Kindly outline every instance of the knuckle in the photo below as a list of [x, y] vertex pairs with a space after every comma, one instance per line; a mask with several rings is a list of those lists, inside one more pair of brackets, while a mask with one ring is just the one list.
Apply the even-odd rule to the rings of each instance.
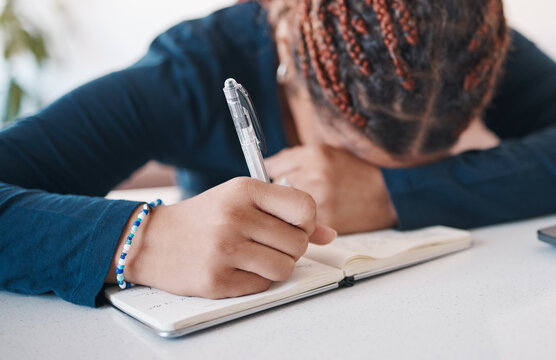
[[223, 225], [238, 224], [242, 223], [246, 218], [246, 211], [240, 206], [236, 204], [227, 204], [222, 206], [220, 210], [221, 216], [221, 221]]
[[238, 247], [238, 243], [230, 237], [223, 236], [219, 238], [214, 247], [216, 257], [219, 258], [225, 257], [226, 258], [237, 253], [239, 251]]
[[236, 194], [243, 195], [249, 192], [250, 186], [251, 188], [252, 179], [245, 177], [238, 177], [232, 179], [228, 181], [228, 185], [232, 194]]

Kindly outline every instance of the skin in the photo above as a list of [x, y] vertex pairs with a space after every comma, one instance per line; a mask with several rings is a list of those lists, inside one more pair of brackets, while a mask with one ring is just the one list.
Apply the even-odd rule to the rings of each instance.
[[[331, 242], [338, 233], [360, 232], [391, 227], [398, 221], [379, 167], [407, 167], [425, 164], [472, 149], [486, 149], [498, 145], [499, 141], [477, 118], [462, 134], [459, 141], [450, 151], [426, 156], [415, 154], [401, 159], [392, 157], [344, 120], [316, 109], [293, 64], [293, 58], [289, 50], [295, 35], [290, 17], [284, 17], [275, 24], [277, 49], [281, 64], [288, 65], [288, 74], [281, 85], [285, 129], [290, 129], [288, 136], [291, 146], [264, 161], [269, 175], [273, 180], [287, 179], [291, 187], [265, 183], [247, 178], [236, 178], [175, 205], [156, 208], [147, 218], [136, 234], [126, 260], [125, 273], [126, 281], [155, 287], [178, 295], [221, 298], [245, 295], [266, 290], [272, 282], [286, 280], [291, 274], [297, 260], [304, 254], [309, 242], [324, 244]], [[115, 283], [114, 272], [127, 236], [127, 232], [140, 211], [139, 207], [130, 218], [122, 234], [105, 282]]]
[[[149, 214], [134, 238], [132, 246], [126, 259], [125, 273], [126, 281], [151, 286], [179, 295], [212, 298], [232, 297], [265, 291], [273, 281], [281, 281], [287, 279], [293, 271], [296, 262], [304, 253], [309, 242], [327, 244], [336, 237], [336, 231], [316, 222], [316, 204], [310, 195], [295, 188], [270, 184], [249, 178], [236, 178], [175, 205], [158, 207]], [[110, 269], [104, 281], [114, 283], [114, 272], [127, 235], [123, 232]], [[123, 229], [127, 231], [139, 212], [139, 207]]]

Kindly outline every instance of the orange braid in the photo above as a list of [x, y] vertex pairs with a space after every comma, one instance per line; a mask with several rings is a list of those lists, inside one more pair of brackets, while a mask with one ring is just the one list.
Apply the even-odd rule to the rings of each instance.
[[[363, 19], [356, 17], [347, 5], [346, 0], [340, 0], [330, 3], [325, 0], [302, 0], [299, 5], [300, 21], [299, 26], [301, 38], [297, 47], [301, 70], [305, 78], [309, 78], [309, 68], [313, 69], [317, 82], [328, 100], [342, 112], [350, 121], [358, 126], [364, 126], [366, 122], [365, 118], [353, 109], [353, 103], [350, 95], [345, 85], [339, 78], [339, 57], [332, 38], [335, 28], [331, 20], [326, 20], [328, 15], [332, 15], [336, 18], [341, 38], [345, 42], [346, 50], [353, 63], [357, 65], [361, 74], [367, 77], [371, 76], [371, 63], [366, 57], [360, 44], [357, 39], [357, 35], [369, 35], [368, 30]], [[367, 5], [372, 6], [377, 15], [383, 34], [385, 43], [392, 59], [403, 88], [409, 91], [415, 89], [415, 81], [406, 63], [401, 56], [398, 40], [395, 35], [391, 17], [385, 0], [366, 0]], [[405, 38], [410, 45], [414, 46], [418, 45], [418, 36], [415, 21], [411, 16], [403, 0], [394, 0], [392, 7], [403, 30]]]
[[[369, 0], [291, 0], [298, 12], [299, 39], [294, 48], [294, 55], [299, 71], [305, 78], [310, 95], [315, 102], [339, 113], [355, 125], [376, 144], [391, 154], [403, 156], [417, 152], [425, 154], [448, 149], [473, 118], [479, 116], [492, 97], [500, 69], [508, 47], [509, 35], [503, 12], [502, 0], [470, 0], [458, 2], [449, 1]], [[477, 20], [477, 11], [482, 11], [482, 16]]]
[[[493, 45], [494, 49], [488, 56], [480, 60], [478, 64], [466, 76], [464, 80], [464, 89], [469, 92], [473, 90], [486, 80], [494, 78], [494, 74], [493, 70], [497, 68], [505, 52], [507, 41], [507, 33], [504, 31], [501, 36], [495, 36]], [[493, 19], [502, 19], [502, 24], [497, 25], [505, 28], [504, 17], [500, 15], [503, 11], [501, 2], [497, 0], [490, 0], [485, 14], [483, 23], [479, 27], [479, 28], [472, 38], [468, 48], [471, 53], [477, 51], [482, 44], [484, 40], [490, 32], [496, 32], [497, 30], [492, 23]]]
[[[316, 79], [329, 101], [334, 105], [355, 125], [361, 127], [365, 125], [366, 121], [363, 116], [353, 110], [351, 97], [345, 86], [338, 78], [339, 68], [339, 62], [337, 53], [334, 48], [331, 35], [334, 30], [332, 25], [325, 26], [324, 21], [326, 9], [319, 7], [318, 9], [312, 6], [311, 0], [304, 0], [301, 4], [301, 16], [300, 27], [302, 38], [301, 43], [306, 45], [309, 59], [303, 62], [306, 64], [309, 62], [315, 73]], [[305, 50], [303, 47], [300, 54], [305, 55]], [[300, 45], [298, 51], [303, 46]], [[308, 75], [308, 68], [307, 71], [306, 78]]]
[[394, 0], [391, 6], [394, 11], [403, 30], [406, 41], [413, 46], [417, 46], [419, 42], [418, 32], [416, 22], [412, 16], [407, 8], [407, 4], [402, 0]]
[[400, 79], [403, 88], [410, 91], [415, 89], [415, 81], [412, 75], [409, 71], [407, 63], [402, 58], [400, 52], [399, 42], [395, 34], [392, 19], [387, 5], [386, 0], [366, 0], [366, 4], [373, 7], [380, 25], [383, 35], [385, 44], [393, 61], [396, 71], [396, 73]]
[[[367, 60], [362, 52], [362, 48], [358, 43], [356, 38], [353, 24], [349, 20], [349, 18], [353, 18], [350, 9], [347, 8], [345, 0], [338, 0], [337, 7], [331, 7], [331, 9], [335, 10], [335, 14], [339, 19], [339, 25], [341, 32], [341, 36], [346, 44], [346, 48], [350, 57], [355, 64], [359, 66], [361, 73], [365, 76], [370, 76], [371, 73], [369, 61]], [[358, 26], [360, 33], [366, 30], [364, 27]]]

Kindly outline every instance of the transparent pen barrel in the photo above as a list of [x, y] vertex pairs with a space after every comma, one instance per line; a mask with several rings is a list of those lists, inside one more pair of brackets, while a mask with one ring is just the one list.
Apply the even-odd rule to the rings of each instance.
[[[240, 141], [241, 145], [248, 167], [251, 177], [267, 182], [270, 182], [265, 168], [263, 164], [263, 160], [261, 152], [258, 144], [253, 142], [247, 141]], [[242, 134], [242, 140], [250, 138], [246, 134]], [[253, 129], [242, 129], [241, 133], [246, 132]]]

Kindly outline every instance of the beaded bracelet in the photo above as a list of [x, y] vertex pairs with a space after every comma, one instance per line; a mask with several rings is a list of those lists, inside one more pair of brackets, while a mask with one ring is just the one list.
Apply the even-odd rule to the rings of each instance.
[[136, 232], [144, 218], [148, 215], [150, 211], [156, 207], [161, 205], [164, 203], [159, 199], [152, 202], [144, 204], [144, 205], [136, 220], [132, 225], [131, 229], [126, 241], [116, 269], [115, 271], [116, 275], [116, 279], [118, 284], [121, 289], [126, 289], [130, 287], [135, 285], [124, 280], [124, 275], [123, 273], [125, 265], [125, 259], [128, 252], [130, 248], [134, 237]]

